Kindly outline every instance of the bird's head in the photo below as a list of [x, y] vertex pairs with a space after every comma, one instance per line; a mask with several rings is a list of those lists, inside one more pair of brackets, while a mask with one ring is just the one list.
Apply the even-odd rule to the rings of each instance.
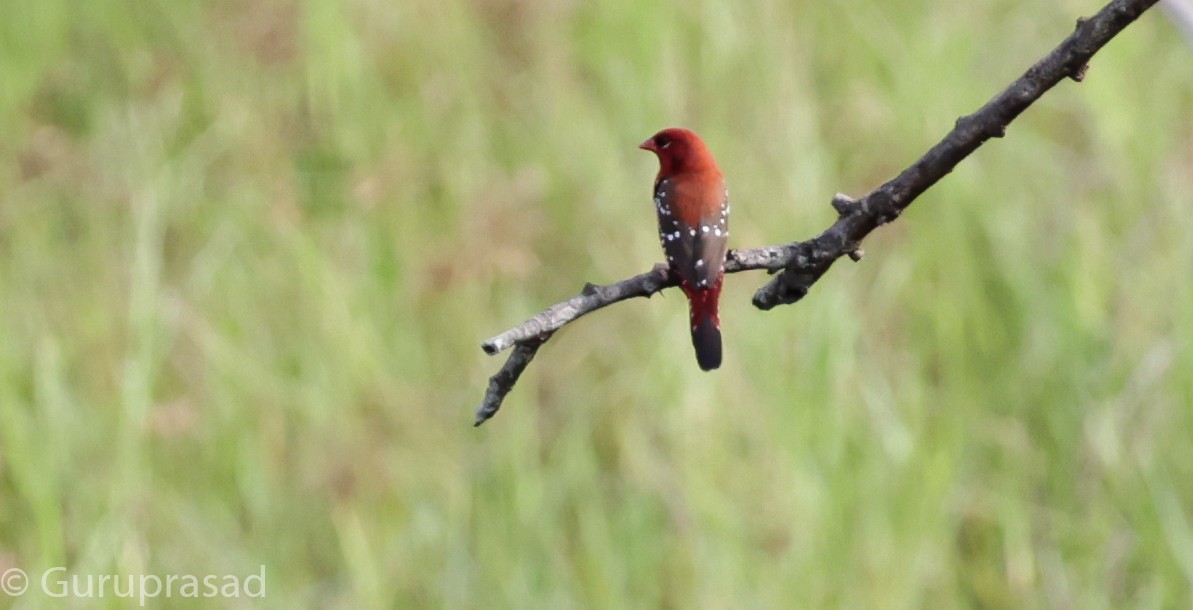
[[715, 160], [699, 136], [690, 130], [679, 128], [669, 128], [660, 131], [642, 143], [639, 148], [655, 153], [660, 161], [660, 175], [716, 169]]

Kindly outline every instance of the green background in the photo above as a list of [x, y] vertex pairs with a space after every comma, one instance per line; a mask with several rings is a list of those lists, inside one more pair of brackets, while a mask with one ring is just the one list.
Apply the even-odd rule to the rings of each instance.
[[[1096, 2], [995, 0], [972, 2], [484, 1], [97, 0], [0, 4], [0, 569], [65, 566], [75, 574], [253, 574], [266, 565], [266, 600], [156, 600], [157, 607], [394, 608], [1188, 608], [1193, 568], [1193, 55], [1165, 14], [1153, 9], [1094, 58], [1085, 83], [1064, 82], [867, 242], [862, 263], [839, 262], [802, 303], [763, 313], [749, 305], [764, 273], [730, 275], [722, 300], [725, 366], [710, 375], [697, 370], [678, 292], [611, 306], [564, 329], [543, 349], [495, 419], [473, 430], [473, 412], [501, 359], [484, 356], [478, 343], [581, 288], [644, 272], [660, 259], [650, 198], [656, 160], [634, 147], [661, 126], [684, 125], [701, 133], [717, 156], [733, 194], [733, 248], [810, 238], [833, 221], [832, 193], [863, 194], [894, 175], [1067, 35]], [[128, 607], [127, 599], [58, 601], [30, 591], [16, 607]]]

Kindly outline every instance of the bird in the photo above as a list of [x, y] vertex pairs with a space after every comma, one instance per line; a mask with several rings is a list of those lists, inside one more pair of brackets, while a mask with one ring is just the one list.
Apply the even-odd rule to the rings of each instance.
[[669, 271], [680, 279], [680, 288], [688, 299], [692, 341], [698, 365], [705, 371], [719, 368], [723, 359], [718, 306], [723, 280], [728, 238], [729, 198], [723, 176], [711, 152], [696, 133], [682, 128], [668, 128], [657, 132], [638, 147], [656, 154], [660, 165], [654, 184], [653, 199], [657, 213], [659, 236]]

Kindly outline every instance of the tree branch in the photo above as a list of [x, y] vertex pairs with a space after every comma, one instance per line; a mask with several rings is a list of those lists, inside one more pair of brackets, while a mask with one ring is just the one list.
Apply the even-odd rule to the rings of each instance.
[[[842, 255], [859, 261], [862, 254], [858, 244], [876, 228], [897, 218], [915, 199], [989, 139], [1002, 137], [1008, 125], [1046, 92], [1065, 78], [1082, 81], [1090, 58], [1110, 40], [1159, 0], [1113, 0], [1090, 19], [1078, 19], [1075, 31], [998, 95], [972, 114], [958, 118], [953, 129], [917, 161], [894, 178], [856, 201], [840, 193], [831, 200], [839, 218], [821, 234], [810, 240], [760, 248], [728, 251], [725, 273], [765, 269], [776, 275], [753, 295], [753, 305], [763, 310], [799, 301]], [[633, 297], [646, 297], [679, 284], [661, 263], [649, 272], [605, 286], [586, 284], [580, 295], [553, 306], [517, 326], [483, 342], [482, 347], [490, 356], [513, 346], [518, 346], [500, 371], [490, 378], [489, 388], [476, 416], [478, 426], [496, 413], [505, 397], [540, 347], [559, 328], [592, 311]]]

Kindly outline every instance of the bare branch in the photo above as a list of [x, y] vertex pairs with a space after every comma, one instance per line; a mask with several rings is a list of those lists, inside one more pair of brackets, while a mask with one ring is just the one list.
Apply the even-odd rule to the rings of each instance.
[[952, 131], [922, 157], [898, 176], [861, 198], [844, 212], [836, 205], [841, 216], [830, 228], [809, 242], [805, 256], [790, 258], [784, 270], [755, 293], [753, 303], [763, 309], [799, 301], [837, 258], [850, 252], [876, 227], [893, 220], [922, 193], [950, 172], [960, 162], [990, 138], [1003, 136], [1008, 125], [1043, 94], [1065, 78], [1083, 79], [1088, 60], [1112, 38], [1159, 0], [1114, 0], [1092, 18], [1078, 20], [1076, 29], [1071, 35], [1018, 79], [974, 113], [958, 119]]
[[[556, 330], [590, 312], [621, 301], [636, 297], [649, 297], [667, 288], [679, 286], [664, 264], [657, 264], [651, 271], [608, 285], [586, 284], [578, 295], [548, 308], [521, 324], [483, 342], [482, 349], [491, 356], [511, 347], [516, 348], [500, 371], [490, 378], [488, 390], [477, 412], [475, 425], [479, 426], [497, 412], [503, 400], [534, 356], [538, 349]], [[727, 273], [757, 269], [779, 270], [787, 256], [784, 251], [789, 245], [747, 250], [731, 250], [728, 254], [725, 268]]]
[[[1093, 17], [1078, 19], [1075, 31], [1040, 61], [974, 113], [958, 118], [951, 132], [902, 173], [856, 201], [839, 193], [831, 201], [839, 216], [835, 223], [812, 240], [751, 249], [732, 250], [727, 254], [726, 274], [762, 268], [777, 274], [753, 296], [753, 305], [764, 310], [799, 301], [842, 255], [856, 261], [862, 259], [861, 241], [877, 227], [895, 220], [914, 200], [989, 139], [1003, 137], [1009, 124], [1045, 93], [1066, 77], [1079, 82], [1084, 78], [1090, 58], [1110, 40], [1159, 0], [1113, 0]], [[482, 347], [490, 356], [514, 345], [518, 347], [498, 374], [491, 378], [489, 388], [477, 414], [476, 426], [492, 416], [538, 349], [559, 328], [592, 311], [632, 297], [647, 297], [678, 284], [661, 264], [652, 271], [607, 286], [586, 285], [580, 295], [553, 306], [514, 328], [483, 342]]]
[[579, 295], [544, 310], [517, 327], [508, 330], [482, 343], [482, 348], [488, 355], [494, 355], [518, 343], [551, 333], [589, 312], [614, 303], [634, 297], [648, 297], [666, 288], [678, 285], [670, 276], [665, 266], [659, 264], [652, 271], [612, 284], [601, 286], [586, 284]]

